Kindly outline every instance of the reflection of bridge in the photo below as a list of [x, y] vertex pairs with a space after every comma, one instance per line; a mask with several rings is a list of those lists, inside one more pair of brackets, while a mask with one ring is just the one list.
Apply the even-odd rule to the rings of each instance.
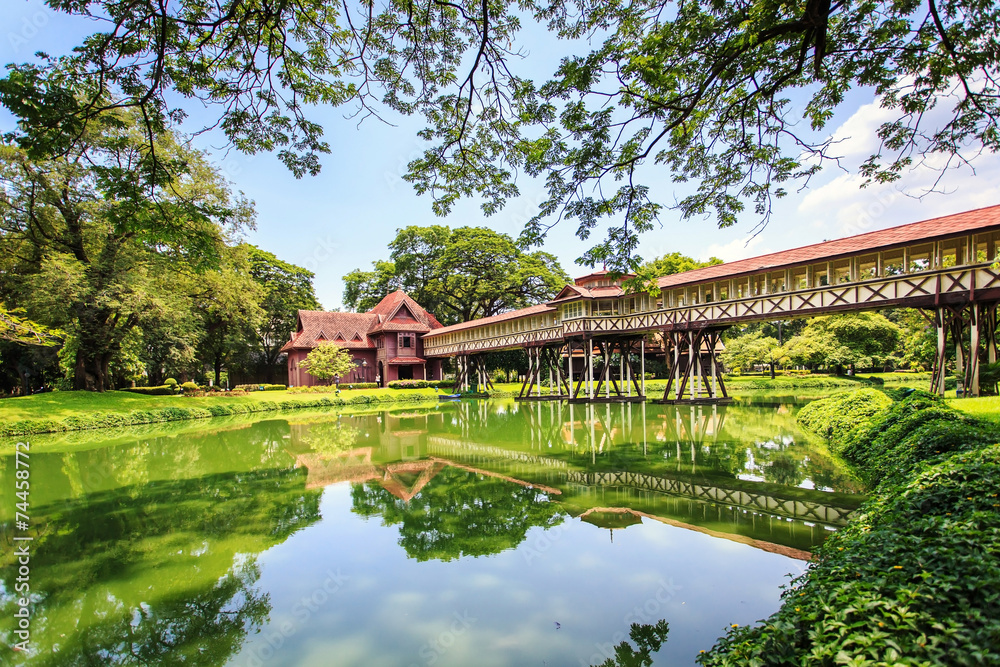
[[[604, 272], [588, 275], [567, 286], [547, 304], [433, 330], [423, 336], [426, 356], [458, 356], [459, 384], [467, 386], [470, 376], [461, 369], [482, 368], [475, 357], [487, 351], [520, 348], [528, 351], [529, 367], [520, 398], [565, 398], [584, 401], [630, 401], [644, 396], [645, 335], [662, 332], [671, 377], [663, 399], [686, 401], [721, 401], [727, 398], [716, 355], [720, 331], [737, 323], [893, 307], [921, 308], [936, 328], [938, 345], [931, 389], [943, 394], [948, 347], [956, 345], [958, 374], [964, 376], [973, 396], [979, 393], [979, 363], [997, 361], [997, 306], [1000, 301], [1000, 273], [991, 266], [1000, 249], [1000, 205], [659, 278], [659, 297], [648, 293], [627, 293]], [[970, 352], [967, 357], [962, 344], [967, 337]]]
[[786, 499], [764, 493], [704, 484], [681, 479], [635, 472], [587, 472], [569, 471], [568, 482], [589, 486], [606, 487], [628, 487], [690, 497], [716, 503], [720, 503], [806, 521], [813, 521], [832, 526], [844, 526], [853, 508], [838, 507], [809, 500]]
[[[537, 475], [541, 469], [548, 473], [544, 478], [547, 483], [568, 483], [594, 487], [627, 487], [735, 506], [744, 509], [763, 512], [797, 520], [815, 522], [830, 526], [844, 526], [855, 507], [833, 505], [830, 494], [820, 491], [810, 492], [814, 497], [807, 500], [780, 496], [780, 489], [770, 486], [769, 493], [761, 491], [748, 491], [736, 484], [728, 487], [718, 480], [696, 482], [684, 477], [623, 471], [594, 472], [573, 470], [566, 462], [552, 457], [537, 456], [503, 449], [463, 439], [432, 435], [428, 440], [428, 451], [437, 456], [447, 456], [453, 460], [461, 457], [480, 465], [495, 464], [498, 458], [515, 464], [506, 472], [523, 477]], [[796, 489], [794, 496], [810, 494], [807, 489]], [[760, 483], [750, 483], [759, 488]]]

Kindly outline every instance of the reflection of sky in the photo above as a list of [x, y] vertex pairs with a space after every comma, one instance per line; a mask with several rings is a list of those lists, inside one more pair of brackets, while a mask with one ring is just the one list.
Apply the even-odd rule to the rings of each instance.
[[[488, 557], [459, 559], [451, 562], [411, 560], [397, 543], [398, 528], [382, 526], [379, 518], [365, 520], [351, 512], [350, 485], [340, 484], [326, 488], [321, 505], [322, 520], [259, 556], [262, 574], [258, 584], [271, 599], [270, 623], [246, 642], [241, 652], [229, 663], [234, 666], [267, 665], [407, 666], [412, 665], [588, 665], [605, 661], [601, 651], [627, 634], [629, 622], [654, 622], [664, 617], [670, 624], [670, 638], [656, 657], [656, 665], [691, 665], [699, 649], [708, 649], [730, 623], [749, 624], [777, 610], [781, 584], [787, 582], [786, 574], [802, 572], [803, 563], [723, 539], [650, 521], [615, 532], [613, 544], [608, 531], [571, 518], [547, 532], [535, 527], [517, 549]], [[347, 578], [325, 601], [322, 587], [331, 572]], [[311, 596], [322, 602], [312, 610], [301, 602]]]

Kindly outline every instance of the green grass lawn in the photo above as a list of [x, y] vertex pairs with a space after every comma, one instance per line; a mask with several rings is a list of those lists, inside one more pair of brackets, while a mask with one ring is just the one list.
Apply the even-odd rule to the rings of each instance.
[[993, 421], [1000, 422], [1000, 396], [985, 396], [987, 397], [967, 398], [952, 398], [947, 401], [949, 406], [973, 416]]
[[[217, 396], [195, 397], [173, 396], [148, 396], [122, 391], [112, 391], [101, 393], [81, 391], [58, 391], [29, 396], [0, 399], [0, 421], [8, 422], [24, 420], [58, 420], [95, 412], [118, 413], [171, 407], [202, 408], [211, 405], [251, 404], [262, 401], [273, 401], [279, 404], [283, 401], [297, 399], [309, 400], [326, 396], [333, 397], [334, 393], [291, 393], [287, 391], [275, 391], [253, 392], [243, 396]], [[344, 398], [367, 396], [382, 398], [401, 393], [426, 395], [432, 401], [436, 393], [434, 389], [412, 389], [398, 390], [381, 389], [343, 390], [339, 396]]]

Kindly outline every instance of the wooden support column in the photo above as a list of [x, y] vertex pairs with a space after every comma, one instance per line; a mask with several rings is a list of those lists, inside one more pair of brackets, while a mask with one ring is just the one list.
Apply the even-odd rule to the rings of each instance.
[[645, 349], [644, 345], [645, 341], [645, 335], [640, 342], [640, 359], [641, 381], [640, 395], [644, 397], [646, 396], [645, 379]]
[[946, 312], [944, 308], [940, 307], [936, 309], [935, 318], [935, 324], [937, 335], [936, 357], [932, 379], [932, 385], [931, 392], [941, 395], [945, 394], [945, 368], [947, 360], [946, 356], [947, 352], [947, 335]]
[[970, 306], [970, 350], [968, 364], [968, 370], [966, 384], [966, 392], [974, 397], [980, 396], [980, 391], [979, 372], [981, 348], [980, 319], [980, 305], [973, 302]]

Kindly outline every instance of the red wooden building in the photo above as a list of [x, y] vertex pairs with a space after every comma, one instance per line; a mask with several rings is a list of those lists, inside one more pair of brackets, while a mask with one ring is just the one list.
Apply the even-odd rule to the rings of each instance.
[[310, 351], [324, 341], [330, 341], [350, 351], [357, 367], [349, 376], [340, 378], [341, 384], [356, 382], [378, 382], [382, 387], [394, 380], [416, 379], [441, 380], [441, 359], [426, 359], [423, 355], [422, 334], [442, 327], [440, 322], [402, 291], [395, 291], [384, 298], [367, 313], [352, 313], [299, 310], [297, 330], [291, 334], [291, 339], [281, 350], [287, 353], [289, 386], [308, 386], [322, 384], [298, 365]]

